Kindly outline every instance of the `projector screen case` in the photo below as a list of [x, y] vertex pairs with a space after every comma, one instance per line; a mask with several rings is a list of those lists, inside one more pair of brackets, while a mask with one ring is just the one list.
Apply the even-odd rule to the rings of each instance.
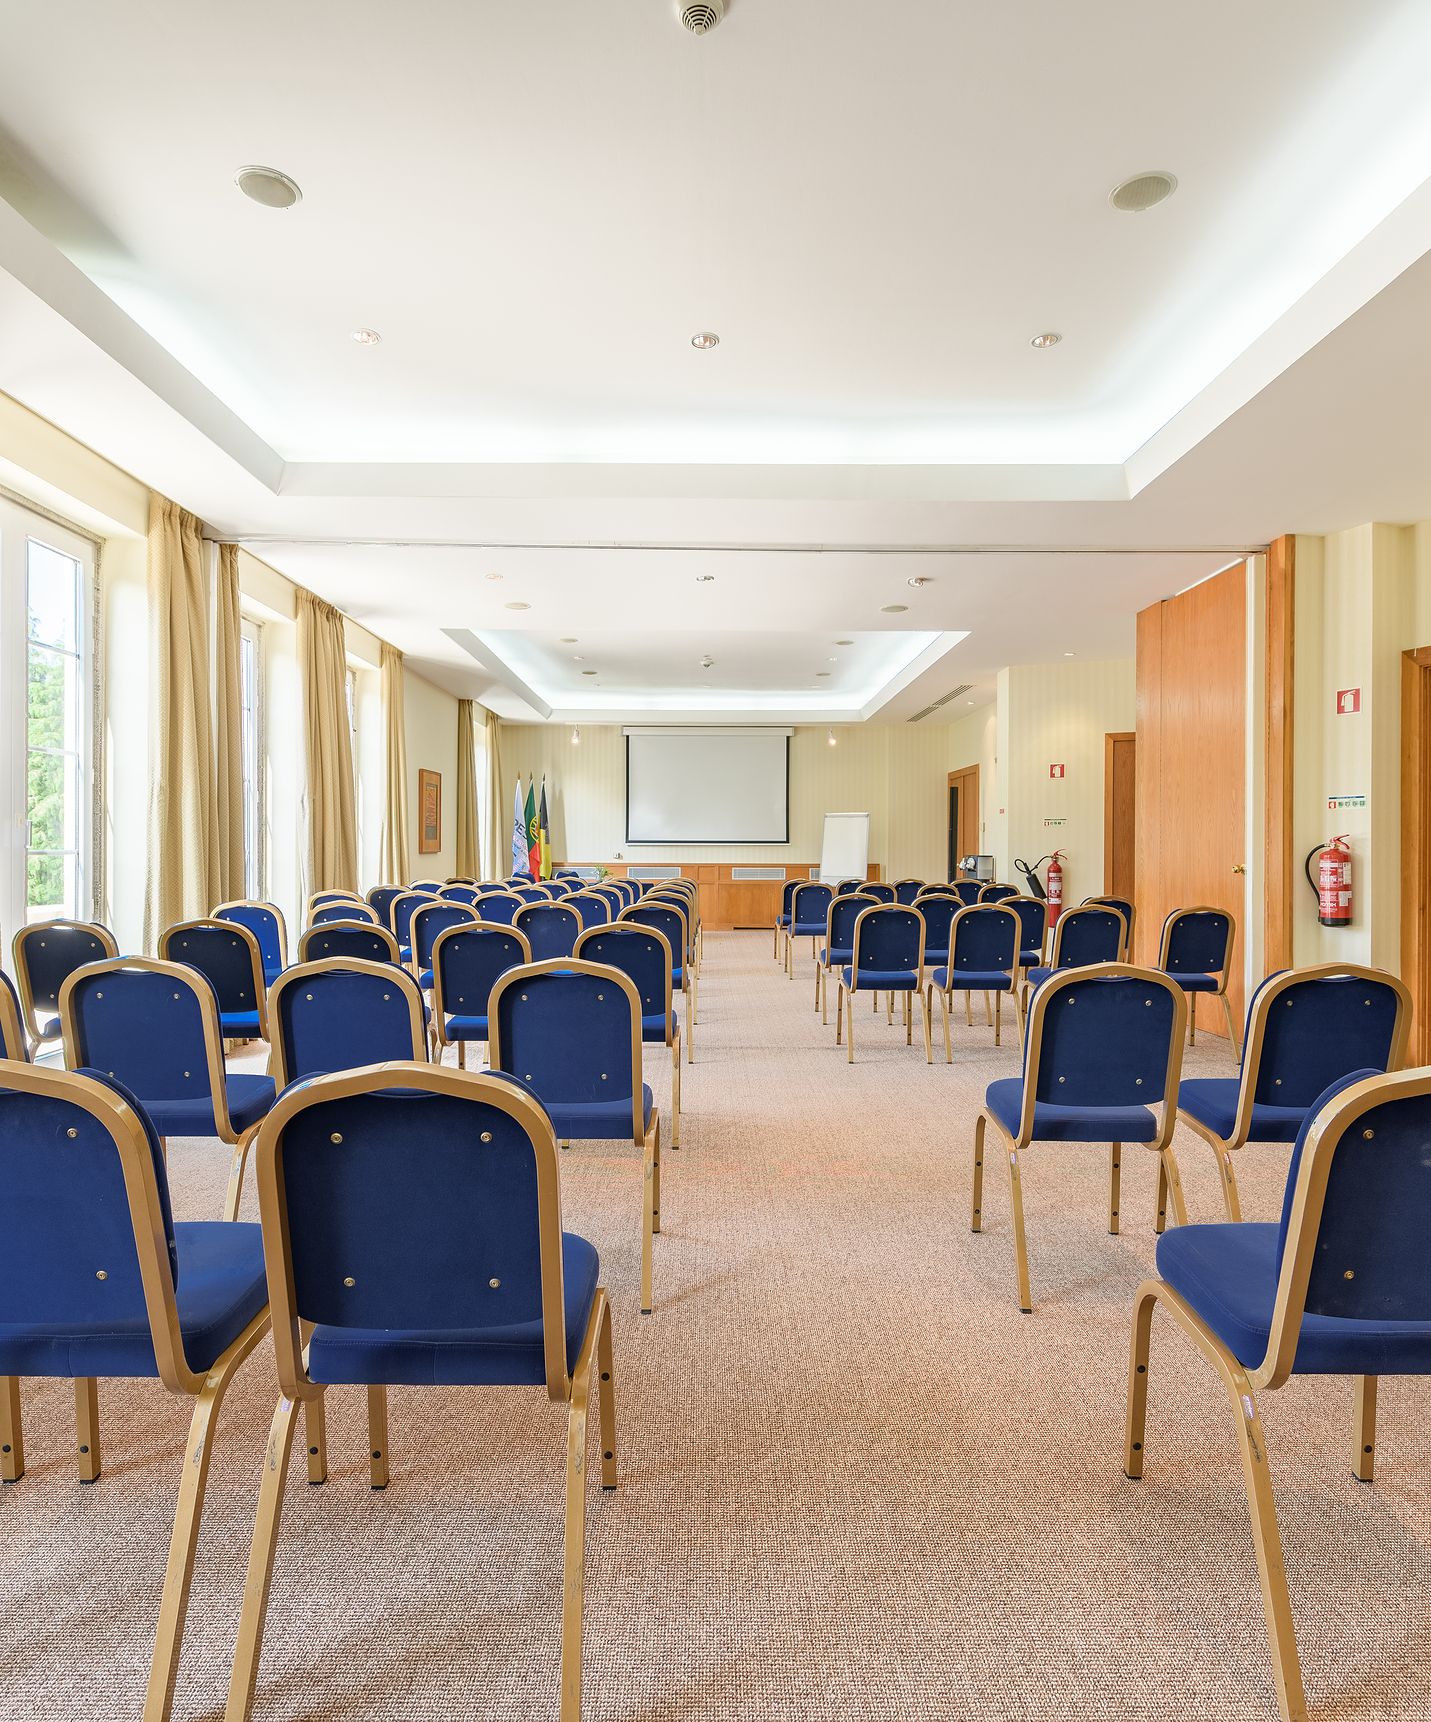
[[626, 841], [628, 845], [781, 845], [789, 843], [789, 728], [633, 728], [626, 728]]

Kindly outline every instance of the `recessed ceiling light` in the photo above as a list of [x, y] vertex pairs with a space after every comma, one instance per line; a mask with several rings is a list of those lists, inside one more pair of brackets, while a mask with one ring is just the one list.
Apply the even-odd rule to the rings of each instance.
[[244, 194], [252, 200], [266, 207], [281, 209], [291, 208], [301, 200], [302, 194], [297, 182], [278, 170], [257, 165], [249, 165], [239, 169], [235, 176], [235, 183]]
[[898, 613], [906, 611], [908, 607], [902, 604], [891, 604], [880, 607], [883, 613]]
[[488, 572], [485, 577], [489, 580], [498, 581], [502, 579], [503, 575], [497, 572]]
[[971, 705], [974, 703], [972, 700], [968, 700], [965, 704]]
[[504, 607], [513, 610], [524, 611], [530, 608], [529, 604], [515, 601], [506, 603]]
[[707, 670], [713, 667], [713, 662], [708, 655], [703, 657], [700, 663], [701, 668]]
[[1064, 653], [1065, 657], [1074, 657], [1076, 654], [1073, 652], [1069, 651]]
[[691, 345], [698, 350], [710, 350], [719, 345], [720, 337], [712, 331], [701, 331], [691, 337]]
[[914, 576], [907, 579], [907, 584], [917, 589], [929, 582], [929, 577], [921, 576]]
[[584, 655], [573, 655], [573, 661], [580, 662], [584, 662]]
[[363, 328], [352, 331], [352, 338], [356, 343], [366, 346], [374, 346], [381, 343], [381, 337], [378, 332], [370, 328]]
[[1177, 177], [1165, 171], [1150, 171], [1134, 176], [1115, 187], [1109, 194], [1109, 201], [1112, 207], [1122, 212], [1142, 213], [1165, 200], [1177, 189]]
[[853, 644], [853, 640], [836, 640], [835, 644], [839, 646], [849, 646]]
[[828, 676], [832, 673], [828, 672], [817, 672], [817, 679], [829, 677]]
[[577, 637], [562, 637], [560, 643], [577, 643]]
[[714, 581], [715, 576], [707, 574], [695, 577], [697, 583], [709, 583]]
[[594, 676], [598, 673], [594, 670], [585, 670], [580, 673], [586, 676]]
[[1054, 347], [1061, 341], [1061, 335], [1055, 332], [1044, 332], [1030, 339], [1030, 345], [1037, 349], [1046, 349]]

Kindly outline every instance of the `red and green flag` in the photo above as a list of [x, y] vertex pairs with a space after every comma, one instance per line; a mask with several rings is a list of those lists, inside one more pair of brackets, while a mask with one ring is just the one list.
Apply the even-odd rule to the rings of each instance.
[[534, 780], [529, 780], [525, 804], [525, 819], [528, 850], [528, 870], [534, 879], [541, 877], [541, 840]]

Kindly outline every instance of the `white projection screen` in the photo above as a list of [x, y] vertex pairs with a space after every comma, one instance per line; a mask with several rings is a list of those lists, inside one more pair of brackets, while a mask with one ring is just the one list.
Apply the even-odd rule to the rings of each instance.
[[627, 751], [626, 838], [627, 844], [783, 844], [789, 842], [789, 739], [793, 731], [787, 728], [632, 728], [624, 730]]

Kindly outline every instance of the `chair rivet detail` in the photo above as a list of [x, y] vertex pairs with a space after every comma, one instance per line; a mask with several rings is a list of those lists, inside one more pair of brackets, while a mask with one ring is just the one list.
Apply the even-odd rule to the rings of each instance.
[[331, 1142], [335, 1144], [340, 1144], [343, 1139], [341, 1133], [333, 1132], [330, 1137]]
[[179, 993], [174, 993], [173, 998], [177, 1001], [180, 997]]
[[75, 1127], [68, 1128], [66, 1133], [68, 1138], [77, 1138], [78, 1132]]
[[1368, 1128], [1362, 1132], [1364, 1139], [1372, 1139], [1374, 1136], [1374, 1130]]
[[1135, 1080], [1135, 1085], [1142, 1086], [1142, 1080], [1143, 1079], [1139, 1078]]
[[98, 1270], [96, 1274], [96, 1278], [101, 1281], [107, 1280], [107, 1272], [104, 1270]]
[[1344, 1273], [1344, 1279], [1351, 1281], [1354, 1277], [1354, 1270], [1346, 1270]]
[[355, 1283], [355, 1279], [351, 1277], [346, 1277], [343, 1282], [344, 1286], [348, 1288], [354, 1287]]
[[1059, 1076], [1059, 1082], [1062, 1083], [1066, 1080], [1063, 1076]]
[[494, 1277], [489, 1280], [489, 1285], [492, 1289], [496, 1289], [500, 1287], [500, 1279]]

